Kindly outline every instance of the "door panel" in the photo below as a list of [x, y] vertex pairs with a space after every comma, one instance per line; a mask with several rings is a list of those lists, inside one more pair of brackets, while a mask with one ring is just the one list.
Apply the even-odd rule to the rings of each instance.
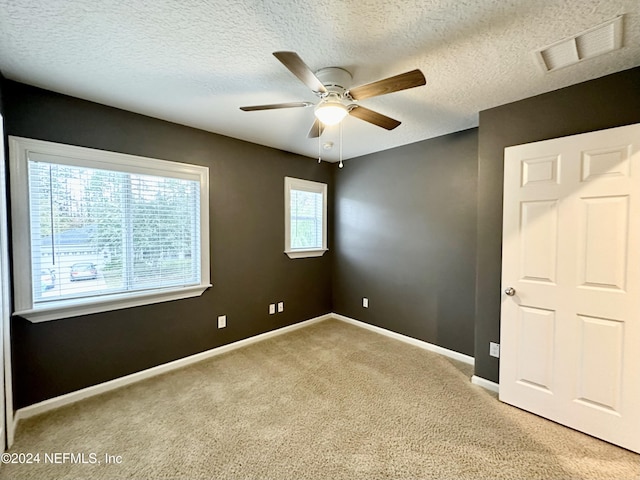
[[580, 198], [582, 214], [582, 223], [579, 235], [581, 242], [579, 246], [582, 258], [578, 264], [580, 279], [580, 286], [587, 288], [603, 288], [623, 291], [625, 287], [629, 209], [629, 195], [600, 197]]
[[518, 352], [518, 366], [517, 381], [522, 384], [552, 393], [553, 383], [554, 349], [555, 311], [522, 306], [519, 310], [519, 329], [518, 334], [520, 341]]
[[576, 400], [587, 405], [605, 409], [612, 413], [620, 414], [620, 398], [622, 371], [622, 357], [619, 353], [623, 351], [624, 323], [616, 320], [578, 315], [580, 334], [580, 351], [578, 373], [578, 386]]
[[559, 159], [556, 155], [555, 156], [547, 157], [528, 159], [522, 160], [522, 186], [532, 185], [533, 184], [557, 184], [558, 176]]
[[527, 280], [554, 284], [556, 275], [557, 229], [557, 201], [553, 200], [546, 201], [522, 202], [521, 207], [521, 222], [520, 226], [521, 246], [521, 261], [522, 267], [521, 280]]
[[581, 159], [582, 173], [581, 181], [594, 181], [606, 176], [612, 178], [618, 176], [629, 177], [629, 165], [630, 149], [629, 144], [617, 147], [597, 150], [584, 151]]
[[500, 400], [640, 453], [640, 267], [640, 124], [507, 148], [505, 154], [503, 249], [503, 288], [514, 287], [516, 295], [502, 297], [501, 335]]

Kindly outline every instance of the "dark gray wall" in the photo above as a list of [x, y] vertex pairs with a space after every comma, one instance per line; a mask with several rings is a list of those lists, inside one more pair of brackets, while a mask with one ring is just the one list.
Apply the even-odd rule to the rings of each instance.
[[3, 92], [5, 79], [3, 75], [0, 72], [0, 114], [1, 112], [4, 116], [3, 97]]
[[[4, 85], [6, 127], [9, 134], [131, 154], [203, 165], [210, 167], [211, 272], [213, 287], [197, 298], [36, 324], [17, 317], [12, 322], [14, 405], [18, 408], [238, 340], [331, 312], [331, 251], [320, 258], [291, 260], [284, 253], [284, 176], [290, 176], [331, 183], [334, 166], [318, 163], [310, 159], [58, 94], [7, 80]], [[285, 301], [285, 312], [268, 316], [268, 303]], [[217, 315], [228, 316], [228, 328], [217, 330]]]
[[506, 105], [480, 112], [479, 133], [478, 208], [478, 247], [475, 346], [475, 375], [498, 383], [499, 377], [499, 361], [488, 354], [490, 341], [499, 342], [501, 285], [502, 192], [503, 188], [503, 156], [505, 147], [640, 122], [640, 67], [625, 71]]
[[[335, 172], [335, 214], [334, 225], [335, 244], [333, 296], [335, 312], [375, 325], [469, 355], [473, 355], [474, 343], [475, 276], [476, 250], [477, 128], [346, 161], [343, 169]], [[362, 307], [362, 297], [368, 297], [370, 304], [368, 310]]]

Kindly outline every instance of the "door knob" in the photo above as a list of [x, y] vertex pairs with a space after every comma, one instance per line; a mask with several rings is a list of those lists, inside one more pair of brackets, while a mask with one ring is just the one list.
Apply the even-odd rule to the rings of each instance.
[[504, 293], [509, 296], [513, 296], [516, 294], [516, 290], [513, 287], [509, 287], [505, 289]]

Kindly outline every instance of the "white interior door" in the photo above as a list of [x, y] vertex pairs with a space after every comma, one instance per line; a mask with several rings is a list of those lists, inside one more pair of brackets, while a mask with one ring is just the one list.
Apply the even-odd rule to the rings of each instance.
[[500, 400], [631, 450], [640, 453], [640, 124], [506, 148], [505, 156], [502, 287], [504, 292], [502, 296], [501, 324]]

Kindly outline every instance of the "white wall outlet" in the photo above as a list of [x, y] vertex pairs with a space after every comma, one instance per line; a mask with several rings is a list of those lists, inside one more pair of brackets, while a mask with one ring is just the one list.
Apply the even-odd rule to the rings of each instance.
[[490, 348], [489, 352], [490, 356], [492, 356], [498, 358], [500, 357], [500, 344], [498, 343], [490, 342]]
[[284, 302], [279, 302], [277, 305], [277, 310], [279, 313], [284, 311]]
[[218, 328], [225, 328], [226, 326], [226, 315], [221, 315], [223, 316], [218, 316]]
[[369, 306], [369, 302], [368, 298], [364, 297], [363, 297], [362, 301], [362, 305], [364, 308], [368, 308]]
[[274, 304], [270, 304], [269, 307], [269, 314], [275, 314], [276, 312], [276, 305]]

